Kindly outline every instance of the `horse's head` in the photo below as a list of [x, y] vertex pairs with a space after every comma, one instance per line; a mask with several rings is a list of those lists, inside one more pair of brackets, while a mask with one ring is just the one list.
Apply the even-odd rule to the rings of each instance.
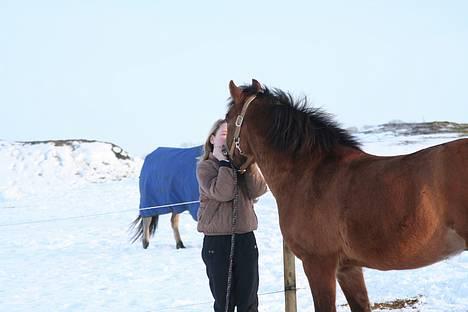
[[249, 142], [248, 131], [248, 127], [245, 126], [245, 121], [253, 117], [249, 116], [248, 108], [256, 99], [257, 94], [264, 92], [261, 85], [257, 80], [252, 79], [252, 86], [237, 87], [231, 79], [229, 86], [231, 96], [231, 100], [228, 111], [225, 118], [227, 122], [228, 129], [228, 133], [226, 141], [228, 148], [229, 155], [234, 166], [242, 172], [255, 161]]

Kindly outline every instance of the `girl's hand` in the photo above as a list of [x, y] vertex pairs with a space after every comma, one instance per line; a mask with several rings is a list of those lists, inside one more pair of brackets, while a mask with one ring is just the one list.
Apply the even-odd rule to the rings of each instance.
[[213, 154], [217, 159], [221, 161], [222, 160], [227, 160], [227, 157], [224, 155], [223, 150], [223, 145], [214, 145], [213, 150]]

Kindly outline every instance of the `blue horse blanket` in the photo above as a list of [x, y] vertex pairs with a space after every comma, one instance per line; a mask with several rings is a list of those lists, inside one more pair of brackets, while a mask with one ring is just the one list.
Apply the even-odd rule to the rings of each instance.
[[188, 210], [195, 221], [197, 220], [197, 214], [199, 206], [199, 187], [196, 175], [196, 167], [198, 159], [202, 154], [203, 146], [197, 146], [190, 148], [178, 148], [160, 147], [145, 157], [141, 171], [139, 180], [140, 200], [140, 217], [147, 217], [175, 212], [178, 213]]

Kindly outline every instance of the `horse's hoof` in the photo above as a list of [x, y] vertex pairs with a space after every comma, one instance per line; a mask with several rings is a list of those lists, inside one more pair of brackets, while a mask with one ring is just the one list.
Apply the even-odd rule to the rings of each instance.
[[149, 247], [149, 242], [145, 240], [143, 240], [142, 243], [144, 249], [147, 249], [148, 245]]
[[178, 241], [180, 242], [177, 242], [176, 247], [176, 249], [185, 248], [185, 247], [182, 241]]

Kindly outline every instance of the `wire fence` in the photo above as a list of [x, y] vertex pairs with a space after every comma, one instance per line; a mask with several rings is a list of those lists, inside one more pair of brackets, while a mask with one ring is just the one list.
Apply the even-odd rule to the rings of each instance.
[[[207, 301], [203, 302], [193, 303], [172, 306], [162, 307], [158, 307], [157, 311], [170, 311], [174, 310], [181, 311], [179, 310], [184, 309], [195, 308], [193, 307], [208, 305], [213, 304], [213, 301]], [[261, 293], [258, 294], [259, 297], [273, 295], [278, 294], [285, 293], [285, 290], [279, 290], [277, 291], [273, 291]], [[300, 290], [305, 290], [309, 289], [305, 287], [302, 287], [298, 288], [293, 289], [297, 291]]]
[[[4, 228], [18, 226], [49, 223], [63, 221], [81, 219], [97, 217], [131, 212], [135, 212], [135, 209], [127, 209], [125, 210], [114, 211], [99, 213], [91, 214], [74, 216], [54, 218], [27, 221], [21, 222], [0, 224], [0, 228]], [[188, 304], [177, 305], [173, 306], [162, 307], [158, 307], [158, 311], [179, 311], [182, 309], [188, 309], [192, 308], [212, 304], [214, 303], [211, 301], [207, 302], [196, 302]], [[285, 290], [276, 290], [278, 291], [273, 291], [261, 293], [258, 294], [259, 297], [285, 293]], [[0, 208], [1, 209], [8, 209], [19, 208], [14, 206], [4, 206]], [[296, 291], [299, 290], [309, 289], [304, 287], [295, 288]], [[162, 205], [161, 208], [169, 206], [167, 205]], [[148, 207], [153, 209], [159, 207]]]
[[131, 212], [135, 212], [135, 209], [126, 209], [128, 210], [124, 210], [108, 212], [94, 214], [84, 215], [74, 216], [64, 217], [45, 219], [20, 222], [12, 223], [0, 224], [0, 227], [7, 227], [25, 225], [47, 223], [53, 222], [70, 220], [88, 218], [97, 217], [115, 214], [118, 214], [133, 211]]
[[[5, 227], [34, 224], [55, 222], [58, 221], [63, 221], [77, 219], [96, 217], [129, 212], [135, 212], [135, 209], [127, 209], [125, 210], [113, 211], [93, 214], [74, 216], [54, 218], [38, 220], [34, 220], [21, 222], [12, 223], [0, 224], [0, 227]], [[151, 210], [161, 208], [165, 208], [196, 203], [199, 203], [199, 201], [191, 201], [185, 202], [180, 203], [170, 204], [140, 208], [139, 209], [140, 212], [146, 210]], [[24, 205], [26, 206], [21, 205], [20, 207], [12, 206], [4, 206], [0, 207], [0, 209], [11, 209], [22, 208], [33, 207], [33, 205]]]

